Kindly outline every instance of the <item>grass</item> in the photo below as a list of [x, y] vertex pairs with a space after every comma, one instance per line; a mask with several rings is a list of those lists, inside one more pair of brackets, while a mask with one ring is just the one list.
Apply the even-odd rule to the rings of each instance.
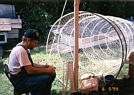
[[[7, 78], [3, 72], [3, 64], [7, 64], [8, 63], [8, 59], [9, 53], [7, 53], [3, 56], [5, 57], [1, 60], [0, 61], [0, 79], [1, 77], [0, 84], [0, 95], [13, 95], [13, 87], [12, 85]], [[47, 61], [47, 54], [46, 56], [45, 52], [46, 54], [45, 49], [41, 48], [36, 48], [35, 50], [31, 51], [31, 55], [33, 59], [34, 62], [37, 63], [44, 64], [49, 63], [45, 61]], [[62, 84], [57, 80], [59, 79], [55, 79], [54, 83], [53, 81], [52, 92], [51, 90], [52, 95], [62, 95], [62, 89], [61, 91], [62, 87]], [[53, 63], [56, 59], [57, 60], [55, 56], [52, 56], [51, 60], [52, 60]]]
[[[36, 50], [31, 51], [31, 53], [33, 60], [35, 63], [46, 64], [46, 63], [48, 64], [52, 64], [58, 67], [56, 67], [57, 77], [58, 77], [62, 76], [63, 70], [64, 69], [61, 69], [63, 66], [59, 57], [57, 54], [47, 55], [46, 56], [46, 52], [45, 48], [37, 47], [39, 48], [34, 49]], [[13, 87], [3, 72], [3, 64], [7, 64], [8, 63], [8, 59], [9, 53], [5, 53], [4, 57], [1, 61], [0, 59], [0, 79], [1, 77], [0, 82], [0, 95], [13, 95]], [[53, 81], [52, 92], [51, 91], [52, 95], [62, 95], [62, 86], [61, 82], [58, 82], [60, 81], [56, 78], [54, 82]], [[120, 74], [118, 78], [122, 78], [126, 77], [128, 69], [128, 65], [124, 65], [123, 69], [122, 69]], [[80, 55], [80, 56], [85, 58], [84, 56]], [[70, 59], [72, 58], [67, 57]], [[83, 60], [83, 59], [84, 58], [80, 59]]]

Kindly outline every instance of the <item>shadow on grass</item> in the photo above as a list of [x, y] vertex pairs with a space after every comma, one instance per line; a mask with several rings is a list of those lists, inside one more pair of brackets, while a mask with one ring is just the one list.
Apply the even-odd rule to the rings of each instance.
[[55, 91], [57, 90], [52, 90], [51, 93], [51, 95], [62, 95], [62, 94], [61, 90], [60, 92]]
[[39, 48], [35, 48], [34, 50], [31, 50], [31, 54], [41, 53], [46, 54], [46, 48], [45, 47], [43, 48], [44, 47], [41, 48], [37, 47]]

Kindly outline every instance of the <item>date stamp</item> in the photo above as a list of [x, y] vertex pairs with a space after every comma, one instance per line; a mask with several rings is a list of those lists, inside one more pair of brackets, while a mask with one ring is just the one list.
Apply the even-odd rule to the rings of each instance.
[[106, 90], [110, 92], [113, 91], [114, 92], [118, 92], [119, 91], [119, 87], [110, 87], [106, 88], [102, 87], [102, 91], [106, 91]]

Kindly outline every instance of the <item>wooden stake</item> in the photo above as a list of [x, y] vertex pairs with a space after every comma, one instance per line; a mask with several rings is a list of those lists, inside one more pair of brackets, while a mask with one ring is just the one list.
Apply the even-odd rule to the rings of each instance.
[[67, 74], [70, 81], [71, 87], [71, 92], [75, 92], [74, 83], [74, 78], [73, 67], [73, 63], [74, 62], [71, 61], [67, 62]]
[[79, 0], [74, 0], [74, 14], [75, 20], [73, 21], [75, 21], [74, 25], [75, 33], [75, 50], [74, 54], [75, 52], [74, 57], [74, 64], [75, 62], [74, 67], [74, 83], [75, 91], [78, 92], [78, 55], [79, 43], [78, 45], [79, 39], [78, 41], [79, 37], [79, 24], [78, 26], [79, 18]]

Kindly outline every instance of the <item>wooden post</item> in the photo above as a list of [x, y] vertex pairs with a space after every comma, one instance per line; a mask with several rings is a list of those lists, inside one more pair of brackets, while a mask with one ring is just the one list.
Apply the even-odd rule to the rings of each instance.
[[67, 74], [70, 81], [71, 87], [71, 92], [75, 92], [74, 84], [74, 80], [73, 67], [73, 61], [69, 61], [68, 63], [67, 61]]
[[73, 21], [75, 21], [74, 26], [75, 32], [74, 36], [75, 34], [75, 46], [74, 59], [74, 64], [75, 62], [74, 67], [74, 83], [75, 91], [78, 92], [78, 55], [79, 43], [78, 45], [79, 39], [78, 41], [79, 37], [79, 24], [78, 26], [79, 18], [79, 0], [74, 0], [74, 16], [75, 20]]

